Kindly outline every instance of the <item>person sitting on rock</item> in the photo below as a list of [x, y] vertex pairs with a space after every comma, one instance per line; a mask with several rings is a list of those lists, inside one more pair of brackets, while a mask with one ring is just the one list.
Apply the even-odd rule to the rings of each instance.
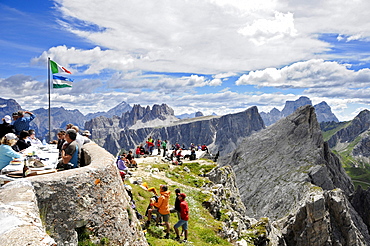
[[27, 139], [28, 143], [29, 141], [31, 145], [34, 146], [41, 146], [42, 144], [42, 142], [37, 138], [36, 137], [35, 130], [31, 129], [27, 132], [29, 133], [29, 137]]
[[129, 151], [129, 152], [126, 157], [126, 158], [128, 161], [128, 166], [131, 167], [137, 168], [138, 166], [137, 167], [137, 163], [134, 159], [134, 155], [133, 157], [132, 151]]
[[13, 150], [11, 146], [15, 145], [17, 141], [17, 136], [13, 133], [8, 133], [1, 139], [0, 146], [0, 171], [10, 163], [13, 159], [14, 158], [18, 158], [22, 157], [22, 155]]
[[16, 144], [17, 148], [18, 151], [22, 151], [27, 148], [31, 146], [31, 143], [27, 141], [27, 140], [29, 136], [29, 135], [28, 131], [21, 131], [19, 135], [19, 139]]
[[126, 174], [132, 175], [132, 173], [130, 173], [128, 167], [127, 168], [128, 164], [128, 161], [125, 155], [121, 155], [119, 160], [117, 161], [117, 165], [118, 169], [122, 171]]
[[75, 168], [79, 167], [79, 156], [80, 149], [77, 142], [75, 141], [77, 136], [77, 132], [73, 129], [68, 129], [66, 132], [65, 137], [66, 143], [63, 147], [61, 153], [61, 159], [60, 159], [58, 164], [58, 168], [64, 168], [64, 170], [70, 169], [71, 168]]

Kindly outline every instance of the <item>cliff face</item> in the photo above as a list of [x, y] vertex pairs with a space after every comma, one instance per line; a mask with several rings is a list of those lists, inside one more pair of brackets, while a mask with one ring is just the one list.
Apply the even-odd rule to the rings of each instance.
[[146, 140], [150, 136], [164, 140], [168, 140], [170, 144], [180, 143], [181, 145], [184, 144], [188, 147], [190, 143], [199, 144], [206, 144], [213, 153], [220, 151], [221, 156], [235, 149], [241, 139], [256, 131], [263, 129], [264, 125], [256, 107], [253, 107], [239, 113], [226, 115], [221, 117], [212, 117], [205, 119], [199, 118], [187, 123], [179, 124], [165, 127], [130, 129], [124, 129], [117, 133], [108, 135], [103, 146], [110, 152], [114, 154], [118, 152], [120, 148], [129, 149], [133, 149], [138, 145]]
[[355, 140], [358, 136], [368, 130], [370, 126], [370, 111], [366, 110], [363, 110], [354, 118], [348, 126], [340, 130], [330, 138], [328, 142], [330, 147], [332, 148], [338, 144], [339, 143], [351, 142]]
[[110, 134], [112, 134], [118, 131], [120, 118], [118, 116], [114, 116], [111, 118], [107, 118], [103, 116], [101, 116], [90, 120], [85, 123], [85, 129], [89, 129], [93, 137], [95, 142], [101, 146], [103, 146], [105, 141], [105, 138]]
[[248, 216], [256, 218], [267, 217], [271, 220], [274, 227], [279, 231], [270, 236], [280, 241], [279, 245], [325, 245], [325, 241], [330, 245], [366, 245], [370, 243], [369, 233], [363, 220], [349, 202], [348, 197], [353, 193], [354, 189], [350, 179], [344, 171], [338, 158], [330, 152], [328, 146], [323, 140], [319, 125], [317, 121], [315, 111], [312, 106], [303, 106], [292, 114], [269, 127], [250, 136], [243, 141], [232, 154], [220, 160], [223, 165], [231, 165], [236, 175], [236, 182]]

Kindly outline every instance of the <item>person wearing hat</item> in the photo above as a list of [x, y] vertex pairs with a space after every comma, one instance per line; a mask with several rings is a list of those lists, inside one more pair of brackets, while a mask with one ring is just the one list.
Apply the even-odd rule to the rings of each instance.
[[21, 156], [22, 155], [12, 149], [12, 146], [16, 144], [17, 140], [18, 140], [16, 135], [13, 133], [8, 133], [1, 139], [0, 152], [0, 171], [6, 166], [14, 159], [12, 158], [20, 158]]
[[89, 130], [84, 130], [82, 133], [83, 139], [84, 137], [84, 142], [83, 144], [89, 143], [91, 142], [90, 138], [91, 134]]
[[173, 208], [169, 211], [172, 213], [177, 213], [177, 216], [179, 220], [180, 218], [180, 210], [181, 212], [180, 204], [181, 202], [179, 198], [179, 195], [181, 192], [179, 188], [176, 188], [175, 191], [176, 196], [175, 201], [174, 208]]
[[[13, 125], [15, 130], [15, 134], [19, 135], [22, 130], [28, 131], [30, 128], [30, 122], [36, 117], [32, 112], [26, 111], [21, 111], [21, 110], [13, 114], [13, 118], [14, 120]], [[29, 117], [25, 117], [24, 115], [28, 113]]]
[[89, 138], [91, 135], [90, 131], [88, 130], [84, 130], [82, 134], [82, 136], [85, 136]]
[[19, 133], [19, 138], [16, 144], [16, 146], [19, 148], [15, 149], [14, 148], [12, 149], [17, 150], [21, 151], [31, 146], [31, 143], [27, 140], [30, 135], [28, 131], [21, 131], [20, 135]]
[[2, 124], [0, 124], [0, 139], [8, 133], [15, 133], [15, 131], [13, 125], [9, 124], [11, 123], [11, 116], [6, 114], [2, 120]]
[[180, 237], [178, 228], [179, 228], [181, 225], [184, 232], [184, 242], [188, 241], [187, 240], [188, 234], [188, 226], [189, 214], [189, 210], [188, 203], [185, 201], [186, 195], [185, 193], [180, 193], [178, 196], [178, 197], [180, 201], [180, 220], [174, 225], [174, 229], [176, 233], [176, 238], [174, 239], [180, 241]]

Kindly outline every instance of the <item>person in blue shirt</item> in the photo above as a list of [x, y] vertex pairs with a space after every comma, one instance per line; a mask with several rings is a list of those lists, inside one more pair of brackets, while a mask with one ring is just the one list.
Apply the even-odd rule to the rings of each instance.
[[20, 158], [22, 155], [17, 152], [13, 150], [11, 146], [15, 145], [17, 141], [17, 136], [13, 133], [8, 133], [1, 139], [0, 152], [0, 170], [1, 170], [10, 163], [13, 159], [14, 158]]
[[[13, 124], [16, 136], [17, 135], [19, 135], [24, 129], [24, 131], [28, 131], [30, 128], [30, 122], [36, 117], [32, 112], [26, 111], [20, 111], [13, 113], [13, 120], [14, 120]], [[29, 117], [25, 117], [25, 113], [29, 115]]]

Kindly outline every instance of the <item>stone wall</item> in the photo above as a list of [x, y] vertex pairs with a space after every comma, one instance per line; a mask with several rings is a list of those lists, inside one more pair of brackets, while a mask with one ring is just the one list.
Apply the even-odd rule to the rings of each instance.
[[[105, 150], [94, 143], [90, 143], [83, 146], [86, 160], [91, 160], [90, 164], [84, 167], [46, 175], [32, 177], [11, 182], [0, 189], [1, 204], [0, 213], [5, 213], [0, 218], [2, 226], [8, 218], [16, 221], [4, 231], [0, 229], [0, 240], [4, 239], [15, 240], [3, 245], [53, 245], [54, 241], [59, 245], [78, 245], [78, 232], [87, 231], [91, 234], [92, 240], [97, 243], [103, 240], [108, 241], [112, 245], [148, 245], [141, 230], [140, 225], [130, 204], [130, 199], [125, 189], [115, 164], [115, 158]], [[30, 244], [31, 238], [38, 241]]]

